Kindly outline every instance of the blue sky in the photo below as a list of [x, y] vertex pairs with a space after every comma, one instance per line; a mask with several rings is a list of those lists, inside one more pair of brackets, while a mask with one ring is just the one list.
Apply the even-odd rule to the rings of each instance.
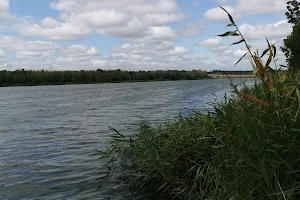
[[[224, 69], [229, 70], [252, 69], [245, 59], [239, 66], [233, 67], [234, 63], [245, 52], [245, 48], [242, 44], [231, 48], [229, 44], [238, 39], [228, 38], [219, 38], [214, 36], [225, 31], [225, 27], [228, 22], [227, 17], [218, 5], [224, 6], [235, 18], [240, 30], [248, 40], [254, 50], [264, 50], [266, 37], [280, 45], [282, 41], [292, 30], [291, 25], [287, 23], [284, 13], [286, 9], [286, 0], [175, 0], [39, 0], [0, 0], [0, 69], [49, 69], [60, 70], [99, 69], [149, 70], [166, 69], [201, 69], [205, 70]], [[284, 55], [279, 51], [278, 62], [284, 63]]]

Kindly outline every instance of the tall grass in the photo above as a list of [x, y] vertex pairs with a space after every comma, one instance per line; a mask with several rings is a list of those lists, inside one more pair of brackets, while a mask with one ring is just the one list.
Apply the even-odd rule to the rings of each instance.
[[[272, 69], [270, 65], [276, 54], [276, 47], [268, 42], [268, 47], [261, 57], [257, 52], [252, 52], [229, 13], [230, 26], [236, 27], [236, 31], [224, 33], [220, 36], [241, 36], [242, 40], [236, 44], [245, 42], [249, 51], [248, 54], [254, 73], [260, 81], [251, 88], [245, 87], [240, 91], [233, 86], [234, 92], [232, 97], [224, 97], [222, 102], [215, 104], [214, 111], [207, 114], [196, 111], [186, 117], [180, 117], [175, 121], [157, 126], [152, 125], [145, 122], [141, 123], [140, 130], [131, 137], [127, 137], [116, 131], [112, 136], [111, 144], [103, 154], [109, 163], [114, 163], [129, 173], [128, 180], [133, 189], [142, 193], [157, 195], [152, 199], [185, 199], [189, 200], [202, 199], [222, 200], [245, 199], [266, 199], [275, 200], [284, 199], [295, 200], [300, 199], [300, 111], [299, 75], [290, 75], [280, 70]], [[266, 63], [263, 63], [263, 56], [267, 56]]]

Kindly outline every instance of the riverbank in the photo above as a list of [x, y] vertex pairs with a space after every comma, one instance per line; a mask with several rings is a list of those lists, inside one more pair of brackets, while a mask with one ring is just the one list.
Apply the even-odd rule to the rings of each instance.
[[[156, 126], [146, 122], [142, 122], [139, 127], [139, 131], [130, 136], [126, 136], [114, 129], [115, 133], [111, 135], [111, 144], [101, 155], [113, 166], [121, 169], [128, 175], [123, 178], [132, 187], [133, 191], [137, 191], [141, 194], [154, 194], [159, 196], [163, 199], [216, 199], [220, 200], [237, 199], [283, 199], [298, 200], [300, 195], [298, 189], [300, 182], [299, 173], [300, 160], [297, 156], [300, 152], [299, 110], [300, 106], [300, 89], [298, 84], [290, 84], [285, 72], [271, 72], [275, 73], [266, 77], [262, 74], [260, 78], [264, 80], [264, 83], [256, 84], [251, 88], [244, 87], [240, 92], [232, 84], [234, 93], [232, 97], [225, 97], [221, 103], [214, 104], [214, 110], [206, 114], [196, 110], [190, 115], [180, 117], [174, 121]], [[299, 78], [290, 78], [294, 80]]]
[[[0, 87], [15, 87], [38, 86], [51, 86], [68, 85], [87, 85], [92, 84], [90, 85], [105, 84], [110, 84], [127, 83], [139, 83], [156, 82], [160, 82], [185, 81], [189, 81], [187, 80], [171, 80], [165, 79], [167, 80], [139, 80], [127, 81], [123, 81], [105, 82], [84, 82], [72, 83], [68, 83], [58, 84], [60, 83], [54, 84], [27, 84], [9, 85], [0, 85]], [[212, 78], [203, 78], [201, 79], [189, 79], [190, 81], [197, 80], [207, 80]]]
[[231, 78], [229, 79], [238, 78], [255, 78], [255, 75], [245, 75], [229, 74], [208, 74], [209, 79], [210, 78], [217, 79], [226, 79]]

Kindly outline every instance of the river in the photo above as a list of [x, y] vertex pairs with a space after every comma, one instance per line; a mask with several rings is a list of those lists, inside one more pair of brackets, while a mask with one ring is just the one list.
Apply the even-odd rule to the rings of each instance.
[[[133, 132], [138, 122], [143, 119], [153, 123], [159, 123], [171, 120], [180, 114], [188, 114], [190, 109], [199, 109], [205, 112], [211, 109], [211, 103], [217, 98], [221, 98], [225, 93], [230, 91], [229, 81], [225, 79], [214, 79], [210, 80], [130, 83], [83, 85], [44, 86], [30, 87], [12, 87], [0, 88], [0, 199], [18, 200], [24, 199], [119, 199], [125, 188], [108, 175], [107, 169], [102, 167], [96, 149], [103, 149], [108, 142], [109, 126], [113, 127], [127, 134]], [[235, 79], [234, 83], [240, 83], [241, 79]], [[248, 79], [249, 83], [253, 83], [253, 79]]]

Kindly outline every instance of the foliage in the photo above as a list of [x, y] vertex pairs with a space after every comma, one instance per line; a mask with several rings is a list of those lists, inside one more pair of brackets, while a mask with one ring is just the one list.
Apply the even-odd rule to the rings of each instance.
[[300, 41], [300, 22], [296, 24], [295, 25], [293, 28], [293, 32], [285, 39], [284, 40], [284, 47], [281, 48], [287, 58], [287, 62], [291, 70], [299, 70], [300, 66], [300, 45], [299, 47]]
[[[193, 200], [197, 199], [236, 200], [243, 199], [296, 200], [300, 198], [300, 140], [300, 95], [299, 74], [290, 75], [280, 70], [271, 69], [270, 65], [276, 54], [276, 47], [268, 42], [268, 47], [260, 56], [258, 52], [252, 52], [230, 14], [228, 14], [232, 26], [238, 28], [233, 32], [227, 32], [219, 36], [239, 35], [244, 41], [248, 49], [249, 59], [253, 66], [253, 73], [261, 80], [251, 88], [245, 88], [240, 91], [233, 85], [233, 94], [231, 98], [225, 96], [223, 101], [215, 105], [214, 112], [206, 114], [196, 111], [191, 115], [186, 117], [181, 116], [177, 120], [158, 126], [153, 126], [145, 122], [141, 124], [139, 132], [129, 138], [114, 130], [116, 133], [112, 135], [111, 145], [102, 154], [118, 166], [131, 172], [132, 176], [129, 180], [134, 189], [143, 192], [149, 191], [160, 194], [161, 199], [184, 199]], [[263, 62], [263, 56], [267, 56], [266, 63]]]
[[300, 17], [300, 2], [296, 0], [291, 0], [287, 2], [287, 7], [288, 11], [286, 13], [287, 18], [289, 22], [289, 23], [294, 24], [296, 24], [298, 21]]
[[83, 71], [85, 70], [77, 71], [43, 71], [45, 70], [37, 71], [27, 71], [23, 70], [11, 71], [5, 71], [7, 70], [0, 71], [0, 86], [21, 85], [40, 85], [63, 84], [86, 83], [102, 83], [115, 82], [138, 81], [168, 80], [191, 80], [207, 78], [207, 72], [199, 70], [187, 71], [177, 71], [173, 70], [165, 71], [131, 71], [111, 70], [105, 71], [100, 69], [96, 71]]
[[291, 71], [298, 70], [299, 70], [300, 52], [299, 44], [300, 38], [300, 20], [299, 22], [300, 16], [300, 4], [297, 0], [287, 1], [287, 6], [288, 12], [286, 12], [286, 15], [289, 22], [290, 23], [294, 25], [293, 30], [293, 32], [285, 39], [284, 40], [284, 45], [285, 46], [281, 47], [281, 51], [284, 52], [285, 55], [287, 59], [286, 60], [288, 64]]

